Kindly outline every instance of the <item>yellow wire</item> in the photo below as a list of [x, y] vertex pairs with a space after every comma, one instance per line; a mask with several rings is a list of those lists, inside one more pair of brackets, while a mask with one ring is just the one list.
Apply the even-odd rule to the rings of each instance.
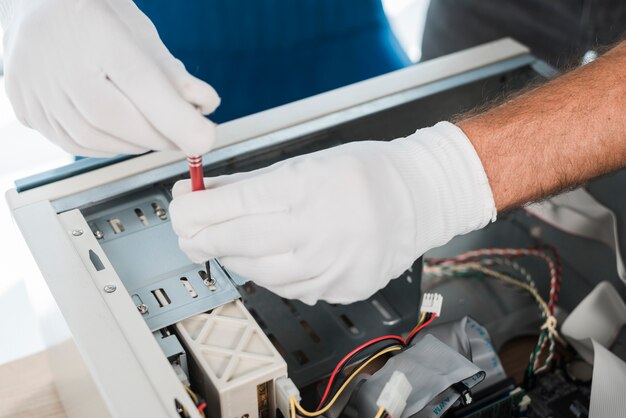
[[468, 267], [475, 270], [480, 271], [502, 281], [519, 287], [524, 289], [530, 293], [537, 300], [540, 305], [546, 316], [546, 317], [550, 317], [551, 315], [546, 302], [537, 291], [537, 290], [532, 287], [526, 283], [515, 279], [507, 275], [485, 267], [479, 264], [475, 263], [469, 263], [461, 265], [454, 267]]
[[551, 314], [546, 302], [537, 291], [537, 290], [526, 283], [515, 279], [507, 275], [485, 267], [477, 263], [465, 263], [452, 267], [453, 270], [461, 270], [469, 268], [482, 272], [494, 278], [519, 287], [527, 291], [536, 299], [545, 315], [546, 321], [542, 326], [541, 329], [547, 329], [549, 333], [559, 340], [562, 344], [566, 345], [565, 341], [560, 336], [556, 328], [557, 324], [556, 318]]
[[375, 418], [382, 418], [383, 415], [385, 410], [384, 407], [381, 407], [378, 411], [376, 415], [375, 414]]
[[294, 397], [291, 397], [290, 400], [290, 414], [291, 418], [297, 418], [296, 411], [296, 405], [295, 407], [296, 401]]
[[426, 316], [426, 312], [422, 312], [419, 320], [417, 326], [420, 326], [423, 322], [424, 321]]
[[[455, 271], [463, 271], [469, 269], [480, 271], [492, 277], [513, 285], [520, 287], [529, 292], [536, 299], [539, 304], [541, 309], [547, 317], [551, 316], [546, 302], [537, 291], [537, 290], [526, 283], [515, 279], [505, 274], [488, 268], [478, 263], [469, 262], [471, 263], [467, 263], [459, 264], [448, 267], [447, 269]], [[443, 271], [439, 266], [434, 268], [430, 268], [424, 271]]]
[[336, 401], [349, 384], [353, 378], [357, 375], [366, 367], [373, 361], [377, 358], [387, 353], [394, 351], [400, 350], [403, 348], [399, 346], [393, 346], [379, 352], [371, 357], [363, 363], [349, 376], [326, 406], [320, 410], [313, 412], [306, 411], [293, 397], [291, 398], [293, 401], [295, 406], [301, 415], [308, 417], [316, 417], [321, 415], [328, 411]]
[[185, 385], [183, 385], [186, 390], [196, 405], [197, 403], [198, 405], [198, 400], [197, 396], [190, 388]]
[[[192, 399], [195, 405], [197, 406], [199, 402], [199, 400], [197, 396], [190, 388], [185, 385], [183, 385], [186, 390]], [[202, 417], [205, 417], [205, 415], [203, 411], [198, 411]]]

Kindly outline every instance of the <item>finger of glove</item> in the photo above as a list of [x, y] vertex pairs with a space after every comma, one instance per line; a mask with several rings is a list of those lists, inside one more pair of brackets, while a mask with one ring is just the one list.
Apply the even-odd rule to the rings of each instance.
[[36, 99], [29, 102], [29, 115], [27, 120], [28, 124], [41, 133], [47, 138], [67, 152], [75, 156], [84, 156], [105, 158], [115, 156], [116, 154], [101, 152], [85, 148], [77, 144], [57, 121], [46, 112], [40, 102]]
[[270, 214], [266, 215], [244, 217], [210, 226], [200, 231], [190, 238], [182, 238], [179, 242], [181, 249], [195, 261], [217, 258], [237, 256], [246, 257], [260, 257], [293, 251], [293, 229], [285, 230], [284, 225], [285, 214]]
[[289, 251], [283, 253], [259, 257], [232, 256], [220, 258], [220, 262], [229, 270], [231, 270], [246, 278], [254, 281], [260, 285], [269, 288], [276, 286], [293, 285], [300, 282], [310, 280], [310, 278], [305, 272], [309, 270], [297, 257], [294, 251]]
[[174, 230], [181, 238], [190, 238], [203, 229], [209, 226], [247, 216], [275, 213], [288, 212], [289, 208], [284, 199], [280, 199], [275, 192], [268, 189], [272, 181], [265, 176], [258, 176], [238, 182], [215, 188], [182, 195], [174, 199], [170, 204], [170, 211]]
[[116, 46], [115, 51], [105, 58], [105, 72], [111, 80], [129, 99], [155, 128], [175, 144], [188, 155], [201, 155], [209, 151], [215, 142], [215, 125], [200, 114], [193, 105], [187, 102], [177, 91], [154, 61], [130, 39]]
[[89, 124], [76, 109], [70, 101], [65, 108], [58, 110], [55, 114], [55, 118], [69, 135], [79, 146], [99, 152], [112, 153], [117, 155], [122, 154], [139, 154], [147, 152], [148, 149], [136, 146], [99, 130]]
[[214, 88], [207, 83], [191, 75], [185, 68], [182, 62], [174, 57], [160, 39], [157, 29], [151, 21], [132, 1], [112, 1], [111, 6], [120, 19], [135, 38], [145, 45], [155, 58], [162, 70], [179, 92], [187, 101], [195, 106], [205, 115], [214, 112], [220, 103], [220, 98]]
[[175, 150], [179, 148], [154, 128], [151, 124], [129, 99], [109, 80], [104, 76], [100, 74], [89, 78], [78, 76], [73, 79], [72, 84], [67, 86], [68, 96], [76, 109], [90, 125], [101, 131], [126, 142], [141, 148], [151, 150]]
[[60, 120], [52, 118], [52, 124], [57, 135], [56, 143], [68, 152], [75, 156], [88, 157], [108, 158], [120, 155], [120, 152], [116, 151], [108, 151], [99, 149], [92, 147], [87, 148], [81, 145], [76, 142], [73, 135], [69, 133], [68, 129]]
[[208, 115], [214, 112], [220, 105], [221, 99], [215, 89], [209, 84], [189, 74], [181, 61], [172, 56], [162, 45], [163, 51], [158, 51], [154, 53], [162, 56], [158, 61], [163, 71], [185, 100], [192, 104], [204, 115]]

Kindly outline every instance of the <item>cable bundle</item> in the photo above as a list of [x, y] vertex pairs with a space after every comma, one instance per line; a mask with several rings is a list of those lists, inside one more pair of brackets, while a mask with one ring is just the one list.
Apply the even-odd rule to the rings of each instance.
[[[329, 410], [345, 390], [353, 379], [364, 369], [376, 359], [388, 353], [403, 350], [409, 346], [420, 331], [432, 323], [440, 313], [442, 300], [441, 295], [425, 294], [420, 316], [418, 323], [408, 334], [406, 338], [396, 335], [386, 335], [370, 340], [359, 346], [344, 356], [334, 369], [330, 376], [322, 397], [315, 411], [311, 412], [307, 411], [292, 397], [290, 401], [291, 417], [296, 418], [296, 410], [302, 415], [308, 417], [318, 417]], [[373, 353], [364, 357], [361, 364], [345, 379], [328, 402], [326, 402], [333, 388], [338, 385], [337, 381], [347, 367], [354, 364], [353, 360], [357, 359], [366, 349], [375, 346], [379, 346]], [[376, 417], [382, 417], [385, 411], [380, 409]]]
[[[480, 273], [526, 290], [536, 300], [544, 322], [541, 327], [537, 344], [530, 356], [526, 377], [530, 378], [535, 374], [548, 368], [552, 363], [557, 340], [565, 344], [558, 334], [557, 323], [554, 312], [561, 285], [561, 263], [558, 251], [552, 246], [543, 245], [538, 247], [528, 248], [500, 248], [482, 249], [468, 252], [455, 257], [447, 258], [429, 259], [425, 260], [424, 272], [438, 276], [464, 277], [468, 273]], [[536, 257], [545, 261], [548, 267], [550, 278], [550, 288], [548, 302], [544, 300], [537, 289], [536, 285], [530, 274], [515, 261], [522, 256]], [[494, 270], [494, 266], [506, 266], [520, 275], [522, 279], [515, 278], [500, 271]], [[539, 365], [540, 357], [547, 344], [548, 354], [542, 366]], [[547, 254], [548, 250], [552, 256]]]

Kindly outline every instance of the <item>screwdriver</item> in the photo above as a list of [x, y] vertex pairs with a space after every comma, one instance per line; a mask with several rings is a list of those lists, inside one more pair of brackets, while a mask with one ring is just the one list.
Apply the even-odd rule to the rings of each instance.
[[[189, 165], [189, 169], [192, 189], [193, 192], [205, 190], [204, 180], [204, 176], [202, 164], [202, 156], [188, 156], [187, 159]], [[208, 259], [205, 263], [205, 270], [207, 275], [204, 283], [208, 285], [214, 282], [213, 281], [210, 270], [210, 263]]]

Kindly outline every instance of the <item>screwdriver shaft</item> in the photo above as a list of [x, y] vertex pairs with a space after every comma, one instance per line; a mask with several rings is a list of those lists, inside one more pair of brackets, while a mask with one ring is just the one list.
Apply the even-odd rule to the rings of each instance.
[[[202, 156], [191, 156], [187, 157], [189, 168], [192, 190], [193, 191], [200, 191], [205, 190], [204, 180], [204, 176], [202, 164]], [[205, 270], [209, 281], [212, 281], [212, 278], [210, 270], [210, 262], [207, 260], [205, 263]]]

